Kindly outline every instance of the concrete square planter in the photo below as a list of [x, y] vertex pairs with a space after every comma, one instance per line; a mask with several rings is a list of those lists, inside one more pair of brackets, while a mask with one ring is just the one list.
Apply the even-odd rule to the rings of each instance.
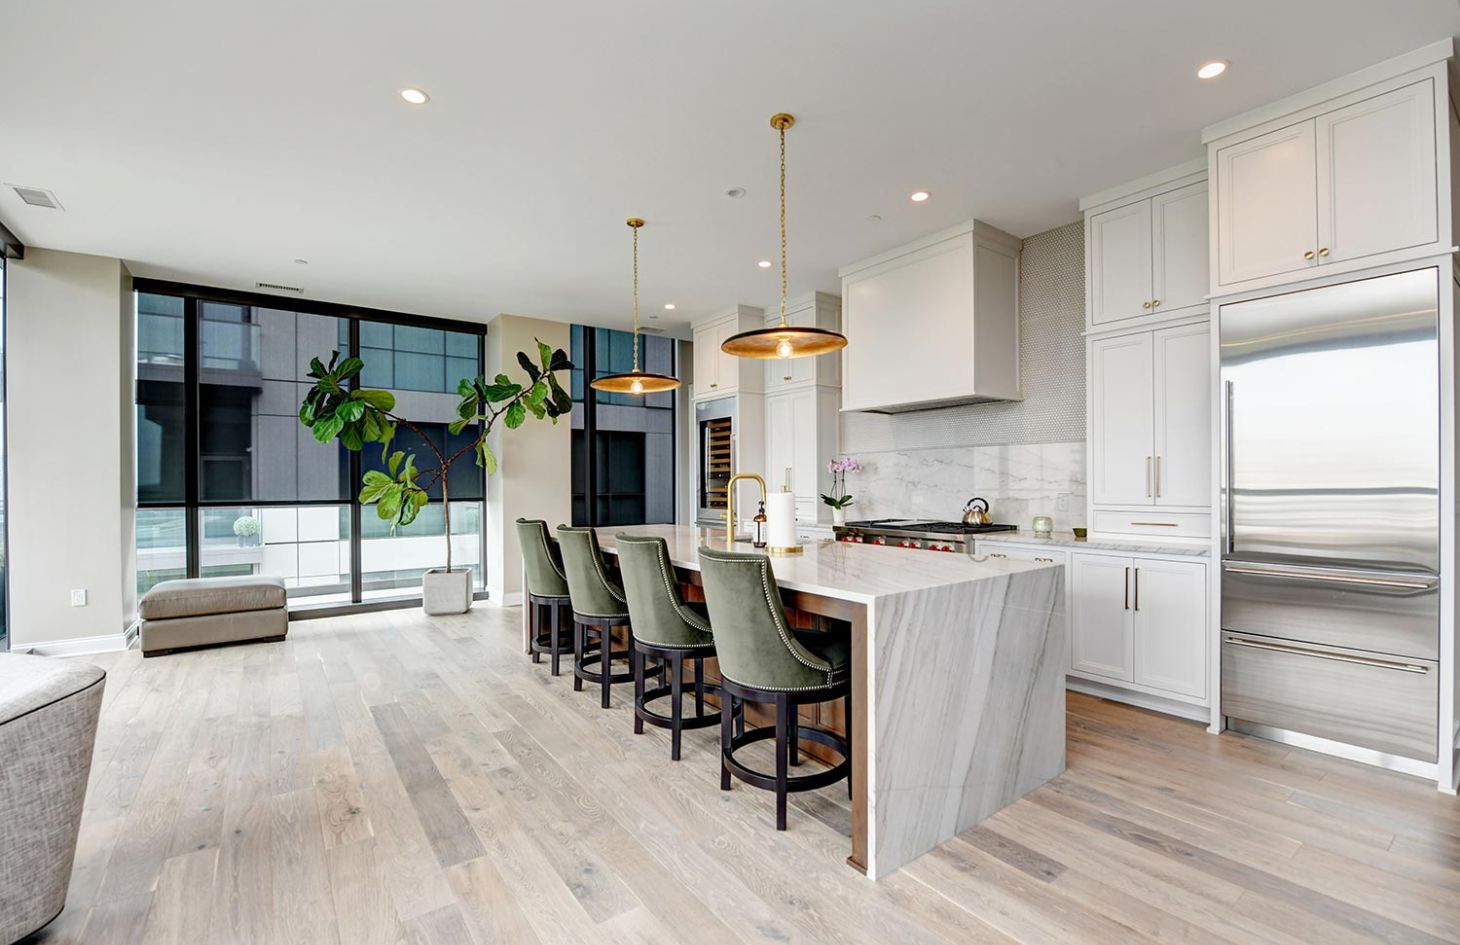
[[424, 612], [428, 615], [463, 614], [470, 609], [472, 602], [472, 573], [470, 569], [456, 569], [449, 571], [443, 569], [431, 569], [423, 575], [422, 599]]

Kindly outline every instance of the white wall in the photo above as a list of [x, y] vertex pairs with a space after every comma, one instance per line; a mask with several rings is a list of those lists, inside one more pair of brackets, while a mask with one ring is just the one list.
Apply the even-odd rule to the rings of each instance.
[[[538, 421], [530, 416], [521, 428], [508, 431], [500, 420], [489, 441], [500, 462], [497, 475], [488, 478], [486, 511], [487, 555], [486, 583], [492, 599], [507, 604], [519, 603], [522, 590], [520, 551], [514, 524], [518, 517], [545, 519], [550, 529], [571, 521], [571, 423], [566, 415], [555, 425], [548, 420]], [[569, 324], [501, 314], [489, 323], [486, 345], [485, 374], [490, 377], [502, 372], [515, 379], [526, 377], [515, 356], [521, 350], [537, 361], [537, 339], [555, 348], [570, 349], [570, 328]], [[565, 373], [558, 379], [566, 387], [569, 380]]]
[[[16, 650], [100, 637], [120, 637], [135, 613], [133, 377], [134, 357], [131, 277], [120, 260], [28, 248], [25, 258], [8, 264], [7, 374], [11, 647]], [[70, 589], [86, 589], [89, 598], [86, 607], [70, 606]]]

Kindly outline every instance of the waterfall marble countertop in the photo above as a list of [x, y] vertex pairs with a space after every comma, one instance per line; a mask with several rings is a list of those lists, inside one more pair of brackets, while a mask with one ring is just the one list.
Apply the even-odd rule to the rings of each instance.
[[[1056, 565], [1007, 559], [977, 559], [964, 555], [913, 552], [892, 547], [837, 542], [830, 539], [804, 543], [802, 555], [771, 556], [772, 569], [779, 587], [864, 604], [882, 597], [982, 580]], [[597, 528], [601, 550], [617, 555], [616, 534], [662, 537], [667, 543], [670, 560], [675, 566], [700, 571], [698, 554], [701, 544], [722, 550], [726, 546], [724, 530], [670, 525], [645, 525]], [[764, 553], [747, 541], [738, 541], [731, 550], [746, 553]]]
[[[829, 541], [806, 544], [802, 555], [769, 557], [779, 587], [805, 596], [795, 605], [812, 613], [851, 614], [853, 703], [866, 710], [866, 732], [854, 739], [854, 773], [853, 858], [858, 857], [858, 829], [865, 838], [862, 865], [874, 880], [973, 826], [1059, 774], [1065, 763], [1065, 672], [1067, 668], [1063, 567], [1059, 564], [909, 550]], [[725, 547], [725, 531], [663, 525], [597, 529], [603, 551], [615, 555], [617, 533], [663, 537], [671, 560], [680, 571], [699, 571], [699, 546]], [[754, 551], [748, 543], [737, 543], [735, 550]]]
[[1005, 543], [1032, 546], [1046, 546], [1067, 548], [1073, 550], [1117, 551], [1132, 554], [1163, 554], [1210, 557], [1210, 548], [1208, 542], [1163, 542], [1150, 538], [1092, 538], [1084, 540], [1076, 539], [1071, 530], [1057, 530], [1048, 538], [1034, 536], [1033, 532], [1022, 530], [1015, 532], [1004, 532], [976, 536], [977, 545]]

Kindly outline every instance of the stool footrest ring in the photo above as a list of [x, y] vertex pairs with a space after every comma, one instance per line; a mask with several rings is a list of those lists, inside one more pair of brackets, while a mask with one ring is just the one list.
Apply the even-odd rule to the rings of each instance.
[[[798, 729], [799, 738], [830, 747], [842, 756], [842, 760], [832, 767], [807, 775], [787, 776], [786, 791], [793, 792], [814, 790], [840, 782], [850, 776], [851, 762], [846, 738], [823, 728], [801, 725]], [[732, 738], [728, 749], [722, 751], [726, 766], [736, 778], [759, 788], [775, 791], [777, 782], [775, 776], [747, 766], [735, 758], [736, 751], [756, 742], [775, 739], [776, 733], [774, 727], [767, 726], [748, 730]]]

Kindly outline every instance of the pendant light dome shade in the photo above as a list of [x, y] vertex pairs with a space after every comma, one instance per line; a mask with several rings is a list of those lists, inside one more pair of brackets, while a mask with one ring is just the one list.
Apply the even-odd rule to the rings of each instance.
[[753, 330], [734, 335], [722, 343], [721, 350], [733, 356], [752, 359], [784, 359], [817, 356], [843, 349], [848, 343], [845, 335], [826, 329], [790, 325], [786, 319], [787, 282], [786, 176], [785, 141], [786, 132], [795, 122], [794, 116], [786, 113], [778, 113], [770, 118], [770, 124], [778, 132], [780, 140], [780, 226], [781, 266], [780, 322], [776, 326]]
[[590, 385], [593, 389], [606, 392], [636, 395], [663, 392], [677, 389], [680, 385], [679, 379], [669, 375], [641, 371], [639, 359], [638, 294], [638, 230], [644, 226], [644, 219], [633, 217], [626, 221], [633, 233], [633, 367], [632, 372], [604, 375], [591, 381]]

